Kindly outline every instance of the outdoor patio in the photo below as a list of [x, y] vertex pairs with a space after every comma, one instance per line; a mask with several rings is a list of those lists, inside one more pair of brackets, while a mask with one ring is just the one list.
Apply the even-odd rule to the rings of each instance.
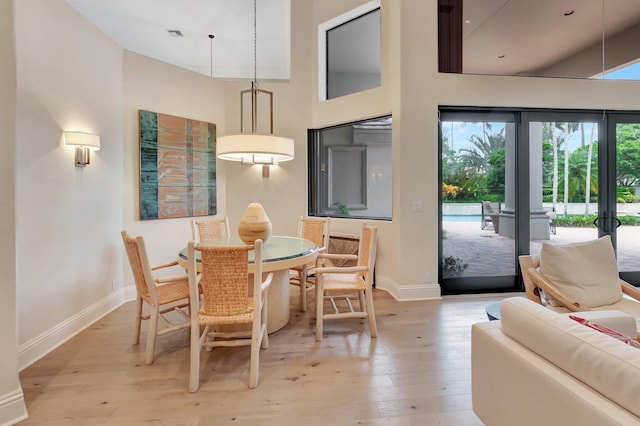
[[[462, 276], [490, 276], [511, 275], [515, 274], [514, 253], [515, 240], [496, 234], [491, 226], [482, 230], [479, 222], [445, 221], [442, 226], [446, 236], [443, 242], [444, 256], [454, 255], [460, 257], [467, 266]], [[620, 271], [640, 270], [640, 226], [623, 226], [618, 229], [617, 235], [618, 251], [618, 267]], [[550, 242], [556, 244], [564, 244], [598, 238], [596, 228], [562, 227], [557, 227], [557, 233], [550, 235]], [[539, 240], [531, 243], [531, 254], [539, 254], [543, 241]]]

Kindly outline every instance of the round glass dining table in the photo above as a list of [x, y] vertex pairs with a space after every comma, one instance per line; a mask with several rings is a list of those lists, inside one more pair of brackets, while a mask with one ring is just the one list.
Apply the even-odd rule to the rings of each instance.
[[[267, 332], [271, 333], [280, 329], [287, 325], [290, 319], [289, 286], [289, 269], [315, 260], [318, 254], [318, 246], [307, 239], [285, 236], [271, 236], [263, 245], [263, 261], [262, 265], [263, 273], [273, 272], [273, 279], [268, 291], [268, 309]], [[201, 245], [245, 245], [240, 239], [236, 237], [228, 239], [203, 241]], [[188, 248], [184, 247], [179, 253], [178, 262], [183, 268], [188, 269]], [[249, 251], [249, 273], [253, 273], [253, 251]], [[196, 269], [199, 265], [199, 255], [196, 250]], [[249, 277], [248, 286], [252, 281], [252, 277]]]

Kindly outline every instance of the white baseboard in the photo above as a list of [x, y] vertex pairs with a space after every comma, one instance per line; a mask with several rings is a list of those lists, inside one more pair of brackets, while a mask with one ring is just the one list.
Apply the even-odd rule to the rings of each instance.
[[398, 301], [404, 301], [427, 300], [441, 299], [441, 288], [439, 284], [424, 283], [413, 285], [401, 285], [388, 277], [384, 276], [376, 275], [376, 288], [387, 291], [389, 293]]
[[4, 395], [0, 395], [0, 426], [5, 426], [14, 425], [21, 421], [26, 419], [28, 416], [24, 399], [24, 395], [20, 387], [17, 389]]
[[126, 302], [135, 299], [136, 293], [134, 286], [129, 286], [115, 291], [105, 298], [84, 309], [80, 312], [28, 341], [22, 344], [18, 348], [18, 355], [19, 371], [23, 370], [58, 347], [71, 338]]

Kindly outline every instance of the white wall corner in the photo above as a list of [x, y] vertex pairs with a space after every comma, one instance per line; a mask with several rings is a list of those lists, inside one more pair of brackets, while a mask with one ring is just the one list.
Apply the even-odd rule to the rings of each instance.
[[28, 415], [24, 399], [24, 395], [20, 387], [15, 390], [0, 396], [0, 426], [7, 426], [16, 424], [21, 421], [27, 419]]
[[[32, 339], [18, 346], [18, 359], [19, 371], [23, 370], [61, 345], [94, 323], [126, 302], [135, 299], [135, 286], [129, 286], [115, 291], [105, 298], [97, 302], [68, 319], [56, 325]], [[0, 421], [0, 425], [5, 424]]]
[[396, 300], [401, 301], [430, 300], [434, 300], [441, 299], [441, 288], [439, 284], [435, 283], [423, 283], [412, 285], [401, 285], [390, 278], [385, 276], [376, 275], [376, 289], [384, 290], [391, 294]]

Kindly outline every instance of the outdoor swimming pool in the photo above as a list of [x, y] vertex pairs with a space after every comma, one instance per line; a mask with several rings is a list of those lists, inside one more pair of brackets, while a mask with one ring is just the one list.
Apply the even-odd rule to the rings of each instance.
[[481, 215], [443, 215], [442, 218], [443, 222], [475, 222], [477, 223], [481, 222]]

